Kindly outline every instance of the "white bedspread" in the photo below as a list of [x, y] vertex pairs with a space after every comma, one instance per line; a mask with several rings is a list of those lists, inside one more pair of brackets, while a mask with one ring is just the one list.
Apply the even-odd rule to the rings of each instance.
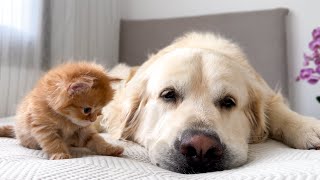
[[[279, 179], [320, 179], [320, 151], [312, 150], [300, 150], [292, 149], [278, 142], [269, 139], [266, 143], [253, 145], [250, 146], [249, 160], [247, 164], [239, 168], [217, 172], [189, 175], [180, 174], [168, 171], [152, 165], [149, 161], [146, 150], [139, 145], [129, 142], [118, 141], [113, 143], [119, 143], [125, 146], [125, 150], [124, 157], [112, 157], [95, 155], [83, 149], [72, 149], [73, 159], [65, 160], [47, 160], [47, 155], [41, 151], [24, 148], [18, 144], [17, 140], [8, 138], [0, 138], [0, 180], [9, 179], [20, 180], [33, 179], [198, 179], [196, 180], [205, 179]], [[12, 123], [10, 119], [5, 120], [0, 120], [0, 124]], [[108, 134], [101, 134], [107, 138]]]

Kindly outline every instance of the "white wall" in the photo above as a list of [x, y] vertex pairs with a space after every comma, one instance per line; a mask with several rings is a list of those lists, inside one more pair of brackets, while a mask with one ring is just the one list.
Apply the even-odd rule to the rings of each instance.
[[310, 85], [304, 82], [295, 82], [295, 78], [298, 74], [302, 64], [303, 59], [302, 52], [308, 52], [308, 44], [311, 39], [311, 32], [315, 27], [320, 26], [320, 13], [319, 9], [320, 5], [320, 1], [316, 0], [303, 1], [301, 0], [240, 0], [242, 1], [228, 0], [221, 1], [213, 0], [163, 0], [159, 1], [145, 0], [121, 0], [121, 17], [124, 19], [152, 19], [178, 17], [200, 15], [228, 12], [254, 10], [282, 7], [288, 8], [290, 12], [287, 18], [287, 43], [288, 47], [289, 91], [290, 96], [289, 101], [293, 109], [303, 114], [320, 117], [320, 105], [315, 99], [316, 95], [320, 95], [320, 83], [317, 85]]

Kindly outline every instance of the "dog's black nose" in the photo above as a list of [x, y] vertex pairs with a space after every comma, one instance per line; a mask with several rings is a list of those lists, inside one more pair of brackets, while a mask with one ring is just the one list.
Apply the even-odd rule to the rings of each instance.
[[189, 131], [182, 134], [179, 149], [180, 153], [185, 156], [187, 162], [192, 171], [205, 172], [211, 171], [222, 170], [220, 164], [224, 153], [224, 149], [222, 144], [216, 135], [201, 133], [201, 131], [195, 132]]

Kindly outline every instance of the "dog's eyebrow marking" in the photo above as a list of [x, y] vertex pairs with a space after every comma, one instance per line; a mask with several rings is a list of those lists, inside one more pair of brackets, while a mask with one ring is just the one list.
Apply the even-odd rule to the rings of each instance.
[[216, 89], [218, 90], [214, 92], [215, 94], [213, 99], [215, 103], [218, 99], [219, 100], [223, 98], [228, 94], [230, 94], [228, 90], [227, 92], [227, 88], [224, 87], [220, 89]]
[[227, 96], [232, 97], [236, 102], [237, 100], [237, 99], [234, 95], [228, 88], [224, 87], [220, 89], [217, 89], [216, 93], [215, 91], [215, 95], [213, 99], [213, 103], [215, 104], [219, 102], [221, 100]]
[[172, 80], [168, 80], [170, 81], [165, 82], [163, 87], [160, 88], [160, 90], [161, 92], [166, 89], [173, 89], [180, 95], [184, 95], [185, 93], [185, 91], [183, 87], [184, 87], [184, 83], [182, 83], [178, 81]]

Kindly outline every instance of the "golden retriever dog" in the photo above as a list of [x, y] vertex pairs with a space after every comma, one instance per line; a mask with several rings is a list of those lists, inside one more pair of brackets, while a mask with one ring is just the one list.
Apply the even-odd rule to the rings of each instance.
[[320, 145], [320, 122], [314, 118], [303, 116], [289, 109], [281, 95], [271, 89], [258, 73], [250, 66], [244, 53], [236, 44], [219, 36], [208, 33], [189, 33], [153, 55], [141, 66], [132, 68], [124, 65], [115, 68], [112, 72], [127, 79], [116, 87], [116, 93], [113, 101], [104, 109], [101, 124], [113, 137], [131, 140], [140, 144], [148, 149], [149, 156], [153, 164], [168, 170], [183, 173], [197, 173], [217, 171], [234, 168], [244, 164], [248, 157], [248, 144], [262, 142], [268, 137], [282, 142], [294, 148], [303, 149], [318, 149]]

